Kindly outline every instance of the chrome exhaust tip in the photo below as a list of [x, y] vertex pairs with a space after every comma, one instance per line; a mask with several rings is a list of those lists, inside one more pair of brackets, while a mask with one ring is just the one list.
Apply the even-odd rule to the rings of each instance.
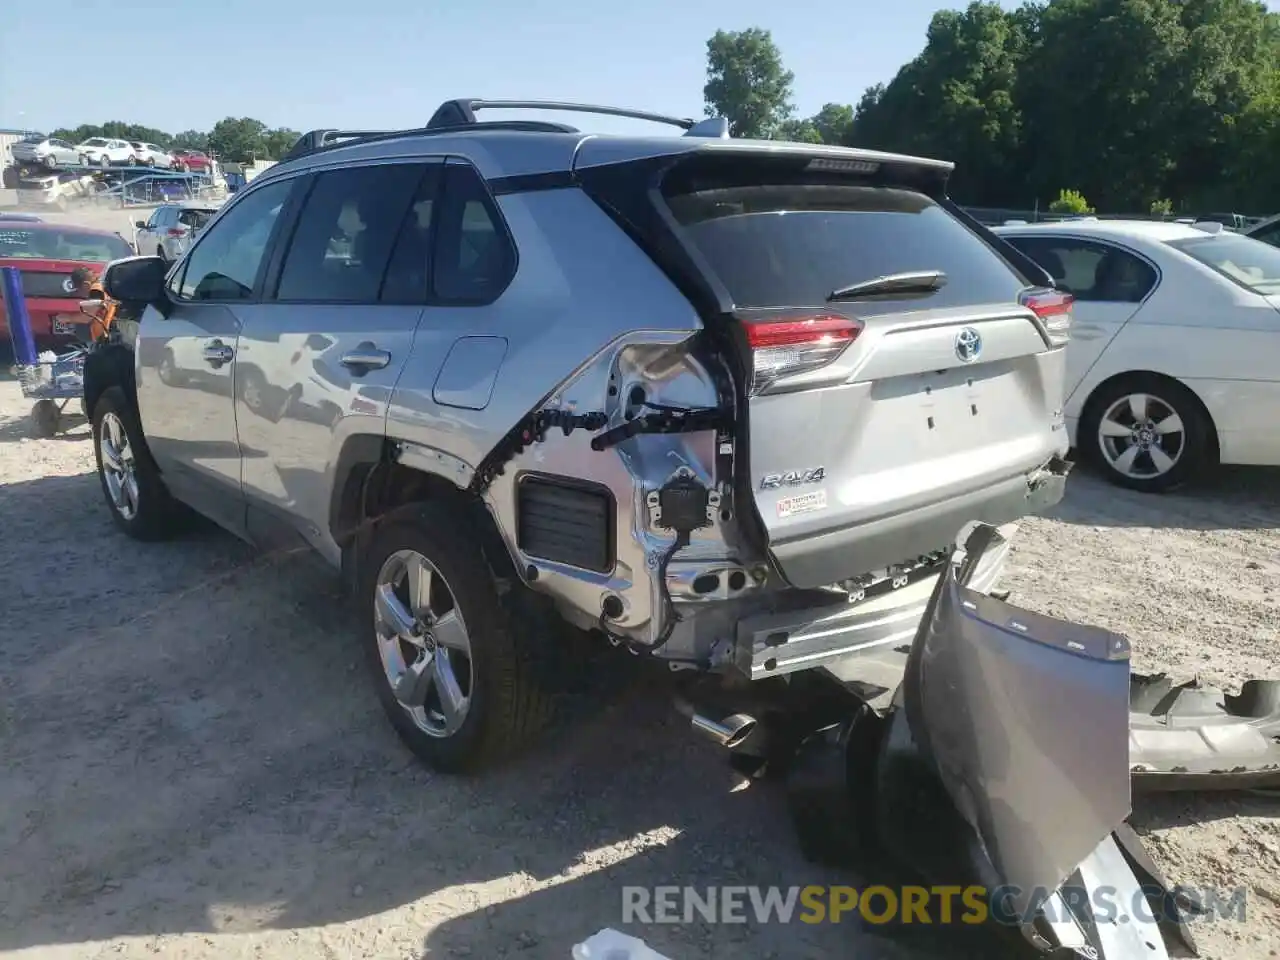
[[745, 714], [734, 714], [719, 721], [696, 713], [691, 716], [691, 725], [693, 729], [703, 734], [727, 749], [732, 749], [742, 744], [756, 728], [757, 722], [755, 718]]

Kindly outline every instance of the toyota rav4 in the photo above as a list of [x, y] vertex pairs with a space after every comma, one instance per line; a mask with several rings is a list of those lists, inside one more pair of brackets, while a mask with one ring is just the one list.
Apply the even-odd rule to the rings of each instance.
[[[897, 687], [875, 674], [915, 633], [939, 570], [968, 523], [1007, 524], [1059, 500], [1066, 472], [1061, 393], [1072, 303], [1040, 268], [963, 213], [945, 194], [951, 163], [848, 148], [730, 139], [727, 124], [572, 104], [471, 100], [446, 102], [424, 128], [383, 133], [315, 131], [220, 210], [177, 264], [135, 256], [108, 269], [106, 291], [121, 303], [120, 342], [89, 357], [84, 379], [103, 491], [116, 524], [137, 539], [167, 537], [190, 508], [264, 549], [303, 541], [344, 574], [362, 607], [361, 637], [382, 703], [399, 734], [425, 761], [445, 771], [470, 768], [514, 747], [545, 718], [567, 624], [690, 674], [761, 681], [821, 668], [869, 691]], [[477, 121], [484, 107], [554, 109], [622, 115], [678, 126], [683, 136], [602, 136], [547, 121]], [[987, 550], [968, 584], [990, 590], [1006, 550]]]

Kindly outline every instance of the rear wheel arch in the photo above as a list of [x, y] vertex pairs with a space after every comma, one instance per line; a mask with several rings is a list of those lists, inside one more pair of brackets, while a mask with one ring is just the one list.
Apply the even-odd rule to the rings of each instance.
[[339, 454], [332, 485], [329, 523], [331, 535], [342, 550], [344, 573], [348, 583], [355, 583], [355, 562], [377, 521], [400, 508], [414, 503], [445, 502], [468, 515], [482, 537], [484, 553], [498, 575], [514, 575], [515, 571], [507, 545], [495, 521], [480, 499], [460, 486], [446, 473], [443, 465], [439, 472], [407, 465], [398, 459], [400, 443], [371, 434], [348, 437]]

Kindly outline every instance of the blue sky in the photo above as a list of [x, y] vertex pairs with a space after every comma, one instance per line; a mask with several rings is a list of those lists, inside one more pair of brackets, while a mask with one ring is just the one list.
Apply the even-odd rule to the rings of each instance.
[[[207, 129], [224, 115], [247, 116], [291, 128], [408, 126], [425, 121], [440, 101], [455, 97], [571, 99], [701, 117], [706, 41], [717, 29], [770, 28], [795, 78], [795, 99], [801, 114], [814, 113], [825, 101], [855, 102], [868, 85], [891, 78], [900, 65], [920, 51], [937, 0], [852, 4], [845, 0], [650, 0], [640, 4], [494, 0], [475, 3], [374, 0], [362, 4], [315, 0], [71, 0], [57, 6], [56, 29], [47, 16], [6, 17], [0, 33], [0, 126], [43, 129], [116, 119], [167, 129]], [[592, 130], [641, 130], [630, 121], [592, 121]], [[69, 26], [76, 23], [87, 25], [76, 37]]]
[[[46, 16], [7, 17], [0, 33], [0, 127], [50, 129], [118, 118], [167, 130], [206, 129], [225, 115], [247, 116], [300, 130], [321, 127], [402, 127], [424, 122], [440, 101], [455, 97], [571, 99], [701, 117], [706, 41], [716, 29], [770, 28], [795, 78], [795, 103], [803, 116], [829, 101], [854, 103], [868, 85], [888, 79], [921, 48], [937, 0], [852, 3], [842, 0], [650, 0], [641, 4], [490, 0], [471, 6], [462, 1], [374, 0], [362, 4], [317, 0], [68, 0], [57, 6], [56, 25]], [[590, 120], [591, 129], [621, 132], [645, 128], [632, 121]]]

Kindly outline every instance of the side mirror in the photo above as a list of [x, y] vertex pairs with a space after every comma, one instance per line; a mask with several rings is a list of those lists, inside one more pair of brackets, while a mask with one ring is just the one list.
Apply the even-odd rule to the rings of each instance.
[[109, 264], [103, 275], [103, 288], [108, 296], [123, 303], [154, 305], [167, 315], [169, 305], [164, 286], [167, 264], [163, 258], [156, 256], [136, 256], [114, 261]]
[[139, 220], [135, 222], [135, 226], [139, 229], [146, 229], [148, 225], [146, 221]]

